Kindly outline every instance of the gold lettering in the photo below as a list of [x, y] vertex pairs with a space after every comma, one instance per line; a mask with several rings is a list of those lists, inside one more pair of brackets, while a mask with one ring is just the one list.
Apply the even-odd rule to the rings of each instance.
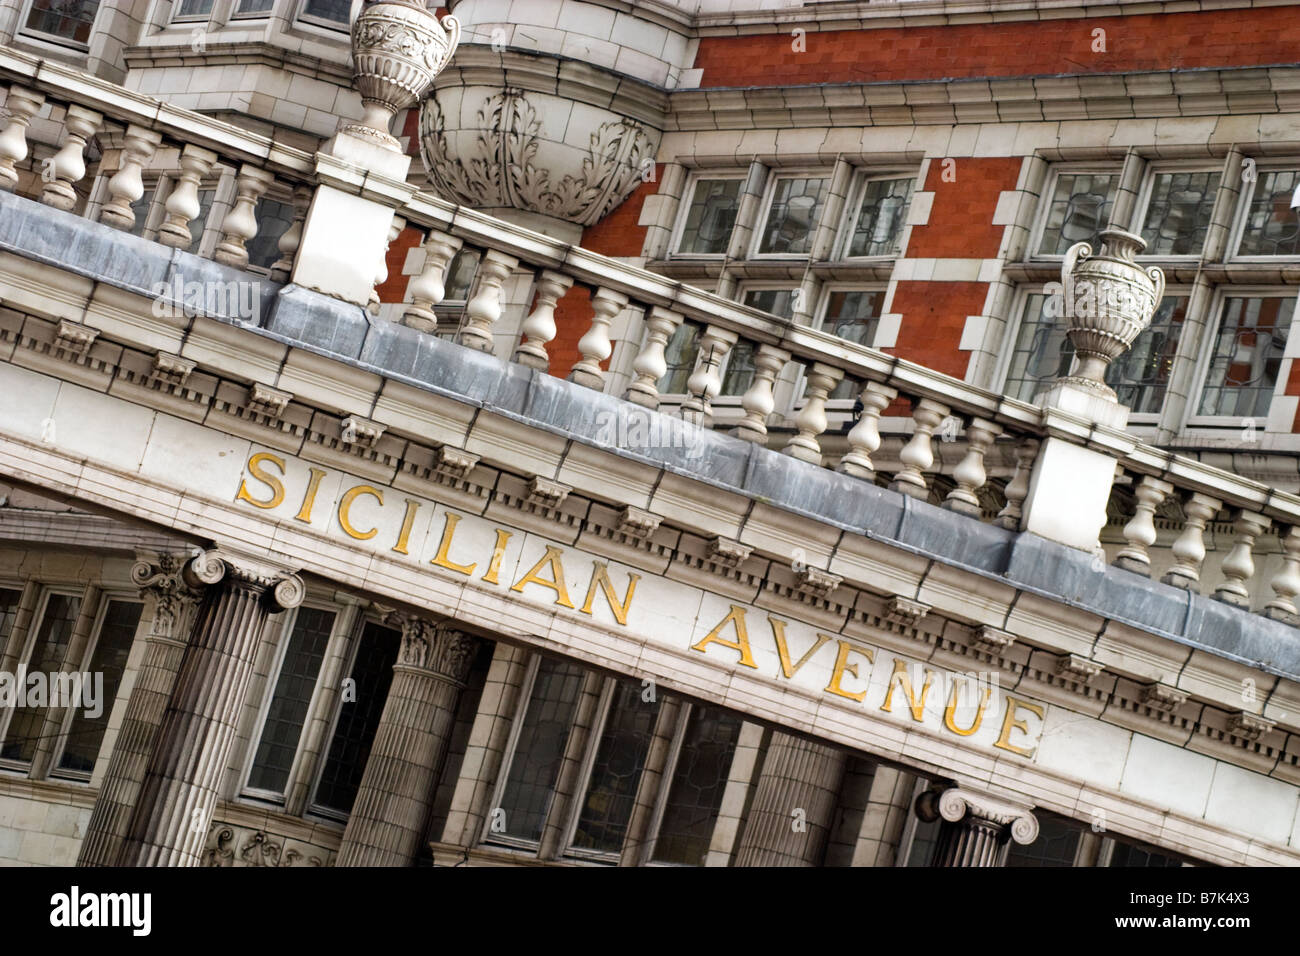
[[314, 467], [310, 469], [311, 476], [302, 503], [299, 513], [295, 516], [295, 520], [310, 524], [312, 509], [322, 480], [327, 474], [323, 471]]
[[[705, 653], [705, 647], [711, 642], [740, 651], [739, 665], [755, 668], [758, 666], [753, 659], [746, 628], [744, 607], [731, 604], [730, 611], [718, 625], [690, 649]], [[721, 638], [721, 632], [729, 622], [733, 624], [737, 639], [736, 641], [728, 641]]]
[[903, 660], [895, 658], [893, 671], [890, 678], [887, 693], [881, 711], [891, 712], [891, 702], [895, 686], [901, 685], [914, 721], [922, 722], [926, 697], [934, 678], [934, 673], [927, 668], [924, 671], [924, 682], [918, 699], [915, 695], [906, 664]]
[[340, 499], [337, 511], [337, 515], [340, 526], [350, 537], [359, 540], [367, 540], [374, 537], [377, 533], [377, 526], [365, 532], [360, 532], [351, 524], [350, 513], [350, 508], [357, 498], [366, 495], [374, 497], [382, 507], [383, 501], [382, 492], [370, 485], [358, 485], [346, 491]]
[[1018, 747], [1010, 743], [1010, 735], [1013, 729], [1028, 734], [1028, 721], [1015, 719], [1015, 712], [1017, 707], [1022, 707], [1042, 719], [1044, 715], [1044, 710], [1041, 706], [1007, 695], [1006, 700], [1006, 706], [1000, 734], [994, 746], [1022, 756], [1032, 757], [1036, 748], [1027, 748]]
[[[533, 583], [553, 590], [557, 596], [555, 603], [573, 610], [574, 606], [568, 595], [563, 568], [561, 563], [562, 553], [560, 549], [554, 546], [547, 546], [545, 555], [522, 577], [511, 587], [511, 591], [522, 593], [524, 584]], [[538, 577], [538, 573], [543, 567], [549, 565], [553, 579], [549, 580]]]
[[397, 542], [391, 550], [401, 554], [408, 554], [409, 541], [416, 513], [420, 507], [420, 503], [411, 499], [405, 499], [406, 510], [399, 533]]
[[588, 591], [581, 612], [590, 616], [598, 584], [603, 593], [607, 603], [619, 624], [626, 626], [628, 613], [635, 589], [640, 576], [629, 572], [627, 590], [622, 602], [616, 601], [616, 593], [608, 574], [607, 565], [602, 562], [593, 562], [593, 571]]
[[[838, 642], [839, 649], [830, 681], [825, 689], [826, 692], [838, 695], [861, 703], [866, 695], [866, 690], [859, 692], [852, 692], [844, 690], [841, 685], [842, 678], [846, 672], [856, 678], [859, 676], [857, 663], [849, 664], [846, 659], [851, 651], [856, 651], [865, 656], [868, 662], [874, 665], [874, 655], [871, 650], [864, 648], [856, 648], [847, 642], [842, 640]], [[829, 640], [827, 636], [818, 634], [822, 641]], [[822, 646], [820, 641], [817, 647]]]
[[954, 679], [952, 683], [952, 691], [944, 715], [944, 724], [947, 729], [959, 736], [970, 736], [978, 730], [982, 722], [983, 715], [991, 694], [991, 688], [985, 687], [972, 724], [966, 729], [961, 729], [956, 725], [955, 716], [959, 691], [958, 680]]
[[286, 467], [283, 459], [269, 452], [253, 454], [249, 459], [246, 466], [249, 473], [254, 479], [267, 485], [273, 492], [268, 500], [260, 501], [251, 496], [246, 486], [246, 481], [242, 479], [235, 500], [242, 500], [260, 509], [273, 509], [283, 503], [285, 496], [284, 486], [281, 480], [263, 470], [262, 466], [263, 462], [270, 462], [277, 466], [283, 476]]
[[456, 526], [460, 520], [460, 516], [451, 512], [446, 512], [443, 532], [437, 552], [430, 563], [468, 576], [472, 574], [477, 566], [477, 562], [466, 565], [459, 565], [449, 559], [449, 551]]
[[816, 642], [803, 655], [797, 662], [792, 665], [785, 633], [785, 621], [769, 616], [769, 621], [778, 652], [782, 673], [785, 678], [791, 679], [800, 668], [826, 643], [832, 639], [828, 636], [818, 633]]
[[497, 538], [489, 566], [481, 580], [491, 584], [499, 584], [499, 574], [507, 543], [513, 534], [501, 529], [496, 529]]

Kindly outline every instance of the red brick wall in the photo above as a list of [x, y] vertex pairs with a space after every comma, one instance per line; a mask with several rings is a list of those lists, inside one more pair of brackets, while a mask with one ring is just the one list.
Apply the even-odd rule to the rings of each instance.
[[[788, 84], [843, 83], [960, 78], [1102, 73], [1296, 63], [1300, 41], [1300, 12], [1293, 6], [1171, 14], [953, 25], [937, 25], [805, 33], [803, 52], [795, 52], [791, 29], [776, 33], [702, 38], [694, 66], [703, 69], [702, 87], [777, 86]], [[1095, 29], [1104, 29], [1106, 52], [1093, 52]]]
[[940, 372], [960, 378], [964, 378], [970, 354], [957, 350], [967, 315], [981, 315], [989, 286], [983, 282], [899, 281], [896, 286], [891, 310], [902, 316], [896, 345], [887, 351]]
[[905, 254], [907, 258], [947, 258], [988, 259], [997, 257], [1004, 227], [992, 225], [1000, 192], [1015, 190], [1022, 162], [1021, 157], [931, 158], [923, 190], [935, 193], [927, 225], [913, 227]]

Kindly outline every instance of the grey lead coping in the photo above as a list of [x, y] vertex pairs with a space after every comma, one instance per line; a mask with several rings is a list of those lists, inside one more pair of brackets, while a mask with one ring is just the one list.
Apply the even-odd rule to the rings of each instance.
[[[372, 318], [362, 308], [289, 284], [280, 284], [6, 193], [0, 193], [0, 249], [153, 299], [159, 283], [174, 289], [174, 282], [253, 283], [261, 321], [257, 326], [218, 308], [204, 316], [504, 417], [885, 543], [1275, 675], [1300, 681], [1300, 635], [1289, 625], [1106, 564], [1098, 568], [1091, 555], [1027, 533], [1009, 531], [730, 436], [463, 346], [387, 321]], [[611, 417], [632, 412], [650, 416], [648, 432], [665, 438], [663, 444], [638, 452], [611, 446], [600, 437]]]

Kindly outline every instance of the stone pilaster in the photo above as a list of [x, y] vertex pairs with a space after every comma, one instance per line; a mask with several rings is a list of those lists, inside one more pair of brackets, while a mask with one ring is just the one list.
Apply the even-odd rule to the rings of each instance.
[[152, 626], [146, 641], [145, 655], [128, 700], [127, 709], [87, 829], [78, 860], [78, 866], [110, 866], [116, 863], [139, 794], [157, 733], [165, 712], [186, 645], [187, 628], [201, 594], [187, 584], [183, 572], [186, 555], [140, 555], [131, 572], [132, 579], [153, 607]]
[[214, 550], [201, 553], [184, 568], [188, 582], [207, 586], [160, 726], [134, 812], [117, 862], [121, 865], [197, 865], [218, 796], [218, 789], [235, 737], [237, 723], [251, 678], [259, 635], [269, 615], [299, 605], [306, 593], [302, 580], [297, 575], [251, 560]]
[[934, 867], [992, 867], [1005, 865], [1011, 839], [1024, 846], [1032, 843], [1038, 837], [1039, 825], [1030, 808], [984, 794], [954, 787], [940, 792], [931, 790], [918, 795], [915, 812], [927, 823], [942, 819], [939, 836], [930, 865]]
[[736, 866], [820, 866], [833, 820], [846, 759], [844, 751], [784, 733], [774, 732], [769, 744], [735, 861]]
[[447, 748], [454, 721], [458, 698], [472, 662], [477, 641], [465, 634], [412, 615], [397, 612], [389, 620], [402, 629], [401, 649], [386, 702], [336, 861], [337, 866], [409, 866], [415, 860], [425, 828], [438, 772]]

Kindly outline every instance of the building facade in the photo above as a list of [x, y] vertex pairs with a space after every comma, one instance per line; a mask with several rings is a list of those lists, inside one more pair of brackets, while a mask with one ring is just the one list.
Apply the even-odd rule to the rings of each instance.
[[1300, 5], [1263, 2], [775, 2], [751, 0], [462, 0], [436, 12], [401, 0], [0, 0], [0, 862], [33, 865], [1113, 866], [1294, 865], [1300, 854], [1300, 384], [1291, 337], [1300, 261]]

